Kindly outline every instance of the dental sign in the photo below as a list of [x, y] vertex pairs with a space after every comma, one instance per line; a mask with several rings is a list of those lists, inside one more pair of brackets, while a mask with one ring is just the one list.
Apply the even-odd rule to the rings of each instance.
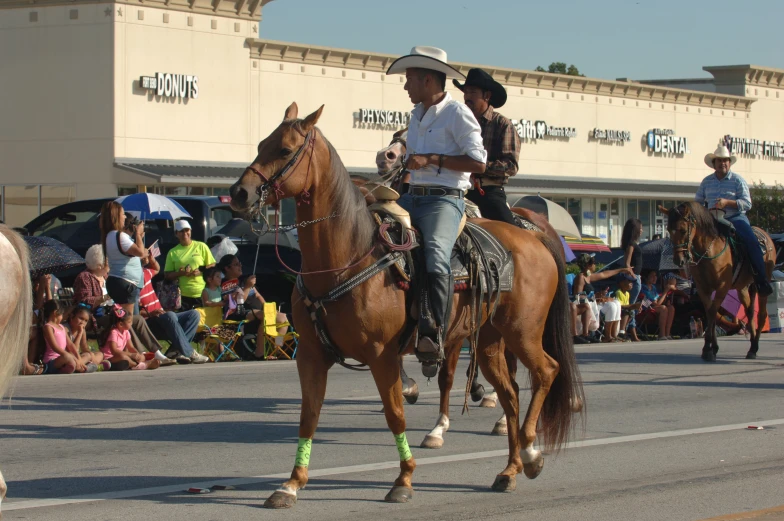
[[368, 109], [362, 108], [356, 114], [358, 117], [358, 122], [365, 125], [376, 125], [384, 127], [399, 128], [408, 126], [411, 117], [409, 112]]
[[735, 137], [726, 134], [723, 140], [724, 145], [730, 150], [731, 154], [737, 154], [754, 157], [767, 157], [775, 159], [784, 159], [784, 142], [768, 141], [763, 141], [755, 139]]
[[647, 134], [647, 144], [650, 151], [659, 154], [667, 154], [682, 155], [686, 153], [690, 153], [687, 138], [674, 135], [674, 131], [667, 129], [652, 129]]
[[535, 121], [523, 120], [512, 120], [513, 126], [521, 139], [535, 140], [549, 138], [573, 138], [577, 137], [577, 130], [572, 127], [560, 127], [550, 126], [543, 120]]
[[180, 99], [194, 99], [198, 98], [199, 91], [198, 80], [197, 76], [163, 73], [156, 73], [154, 77], [146, 76], [140, 77], [139, 85], [142, 89], [154, 91], [155, 95], [169, 98]]

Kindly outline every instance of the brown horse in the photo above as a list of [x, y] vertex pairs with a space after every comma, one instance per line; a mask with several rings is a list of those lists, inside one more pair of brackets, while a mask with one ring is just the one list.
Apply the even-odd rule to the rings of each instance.
[[[455, 376], [462, 345], [446, 346], [445, 353], [446, 359], [439, 372], [438, 379], [440, 394], [439, 416], [433, 429], [426, 435], [421, 444], [422, 448], [438, 449], [443, 447], [445, 433], [450, 427], [449, 413], [450, 395]], [[409, 181], [410, 174], [403, 171], [403, 163], [407, 150], [407, 128], [395, 132], [388, 146], [378, 151], [376, 155], [376, 163], [379, 176], [399, 186]], [[549, 223], [546, 217], [524, 208], [511, 208], [512, 212], [539, 228], [559, 246], [561, 254], [565, 256], [559, 235]], [[404, 397], [412, 404], [418, 395], [417, 383], [406, 375], [401, 361]], [[511, 380], [516, 380], [517, 360], [511, 352], [503, 350]], [[508, 435], [507, 422], [504, 414], [496, 423], [490, 433], [497, 435]], [[485, 392], [475, 379], [471, 384], [471, 394], [473, 401], [479, 401]], [[355, 176], [351, 179], [365, 193], [368, 204], [375, 202], [373, 194], [361, 188], [365, 183], [365, 179]], [[484, 406], [495, 407], [494, 392], [481, 401]], [[478, 213], [478, 209], [474, 207], [469, 210], [469, 201], [466, 200], [467, 214]]]
[[[716, 313], [730, 289], [736, 289], [748, 316], [751, 345], [745, 358], [754, 359], [757, 355], [761, 332], [767, 318], [766, 304], [767, 296], [759, 295], [759, 311], [755, 325], [754, 298], [757, 294], [750, 263], [745, 262], [738, 276], [733, 281], [734, 273], [733, 257], [727, 239], [718, 232], [715, 220], [708, 210], [696, 202], [687, 202], [671, 209], [659, 206], [659, 211], [668, 215], [668, 229], [673, 246], [675, 264], [688, 266], [706, 313], [705, 332], [702, 359], [714, 363], [719, 348], [716, 338], [715, 327]], [[764, 257], [768, 281], [770, 280], [775, 262], [775, 247], [769, 235], [759, 228], [754, 228], [763, 234], [767, 251]]]
[[[0, 340], [0, 404], [4, 393], [10, 384], [11, 377], [19, 373], [26, 352], [33, 312], [32, 293], [29, 269], [29, 253], [27, 245], [19, 235], [3, 224], [0, 224], [0, 289]], [[1, 472], [0, 475], [0, 505], [5, 497], [7, 488]]]
[[[368, 365], [382, 399], [386, 421], [395, 438], [400, 458], [400, 473], [385, 500], [402, 503], [412, 498], [412, 475], [416, 465], [406, 439], [400, 374], [398, 370], [399, 340], [406, 323], [405, 292], [397, 287], [394, 275], [387, 269], [354, 286], [341, 298], [324, 303], [321, 297], [386, 255], [361, 191], [353, 184], [337, 153], [316, 127], [324, 106], [300, 121], [296, 103], [286, 110], [284, 121], [258, 145], [258, 155], [231, 189], [232, 207], [249, 215], [263, 205], [277, 205], [282, 199], [297, 197], [300, 202], [296, 210], [302, 256], [301, 288], [292, 294], [294, 320], [301, 334], [297, 362], [302, 394], [298, 449], [291, 478], [269, 497], [264, 505], [275, 509], [294, 506], [298, 491], [307, 484], [311, 445], [325, 395], [328, 371], [335, 362], [345, 365], [344, 356]], [[516, 475], [523, 471], [529, 479], [538, 476], [544, 464], [541, 451], [533, 449], [539, 424], [544, 450], [557, 450], [566, 442], [573, 424], [572, 402], [583, 399], [582, 385], [574, 354], [564, 265], [556, 245], [544, 235], [527, 232], [503, 223], [482, 220], [480, 225], [499, 239], [514, 259], [514, 291], [501, 294], [492, 323], [487, 320], [488, 308], [483, 302], [477, 353], [481, 371], [496, 390], [510, 426], [508, 466], [495, 478], [493, 490], [510, 490], [516, 487]], [[519, 430], [517, 385], [510, 381], [500, 346], [501, 341], [531, 371], [532, 397], [522, 426]], [[461, 342], [471, 333], [472, 318], [468, 295], [464, 292], [456, 296], [446, 344]], [[307, 322], [323, 324], [324, 329], [305, 327]], [[337, 346], [339, 353], [327, 350], [326, 345]]]

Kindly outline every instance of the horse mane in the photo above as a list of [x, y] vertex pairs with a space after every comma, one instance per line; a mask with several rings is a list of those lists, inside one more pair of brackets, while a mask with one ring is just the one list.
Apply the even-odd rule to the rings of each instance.
[[[8, 387], [12, 376], [18, 374], [21, 363], [26, 353], [27, 345], [30, 334], [30, 325], [32, 321], [33, 306], [32, 291], [30, 276], [29, 251], [27, 245], [20, 235], [16, 233], [5, 225], [0, 224], [0, 233], [9, 241], [18, 257], [23, 275], [19, 282], [21, 286], [19, 296], [15, 308], [1, 311], [10, 313], [8, 321], [0, 332], [0, 399]], [[2, 291], [11, 291], [8, 287]]]
[[668, 221], [669, 225], [674, 225], [685, 218], [684, 214], [688, 214], [693, 218], [696, 228], [701, 234], [711, 238], [716, 237], [718, 233], [715, 222], [715, 220], [708, 210], [704, 208], [701, 204], [695, 201], [692, 201], [683, 203], [678, 206], [671, 209], [668, 214]]
[[351, 231], [352, 242], [363, 254], [371, 247], [375, 230], [375, 225], [367, 208], [367, 203], [365, 196], [352, 180], [336, 150], [321, 132], [321, 135], [330, 153], [330, 176], [333, 181], [331, 188], [332, 194], [333, 208], [336, 214], [336, 225]]

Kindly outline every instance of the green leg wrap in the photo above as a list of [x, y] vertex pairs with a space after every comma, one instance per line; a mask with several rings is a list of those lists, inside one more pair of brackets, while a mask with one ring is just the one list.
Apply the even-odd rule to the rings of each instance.
[[410, 450], [405, 432], [394, 436], [398, 452], [400, 457], [400, 461], [406, 461], [412, 458], [412, 454]]
[[297, 454], [295, 460], [295, 466], [308, 467], [310, 459], [311, 453], [312, 439], [304, 438], [299, 438], [298, 443]]

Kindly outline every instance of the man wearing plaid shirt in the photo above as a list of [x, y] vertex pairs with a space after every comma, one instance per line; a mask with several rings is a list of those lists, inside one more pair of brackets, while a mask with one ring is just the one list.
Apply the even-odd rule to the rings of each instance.
[[516, 225], [511, 211], [508, 206], [504, 186], [508, 181], [508, 177], [517, 174], [520, 148], [520, 139], [511, 121], [493, 109], [501, 108], [505, 104], [507, 97], [504, 87], [493, 79], [491, 75], [479, 68], [469, 70], [465, 83], [461, 85], [457, 80], [453, 80], [453, 84], [464, 93], [464, 101], [471, 110], [479, 123], [484, 146], [488, 155], [486, 169], [483, 175], [474, 174], [474, 189], [468, 191], [466, 198], [478, 205], [483, 217]]

